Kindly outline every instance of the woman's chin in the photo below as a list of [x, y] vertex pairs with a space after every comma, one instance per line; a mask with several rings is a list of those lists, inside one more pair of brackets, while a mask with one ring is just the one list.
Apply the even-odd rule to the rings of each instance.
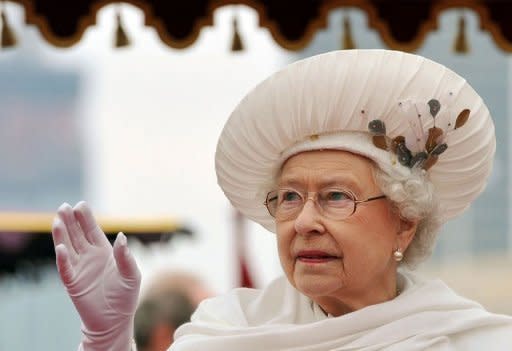
[[342, 287], [342, 283], [339, 279], [339, 277], [334, 278], [316, 277], [297, 277], [295, 280], [295, 287], [303, 294], [309, 297], [322, 296], [328, 296]]

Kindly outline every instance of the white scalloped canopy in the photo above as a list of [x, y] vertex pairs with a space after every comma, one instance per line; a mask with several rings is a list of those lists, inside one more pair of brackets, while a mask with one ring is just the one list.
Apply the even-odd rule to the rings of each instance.
[[[372, 143], [348, 143], [341, 138], [338, 146], [334, 147], [330, 135], [334, 132], [368, 132], [368, 121], [376, 119], [385, 122], [387, 137], [402, 135], [409, 141], [416, 133], [414, 124], [420, 121], [420, 130], [426, 131], [435, 124], [432, 116], [428, 115], [427, 102], [432, 99], [438, 100], [442, 106], [436, 118], [436, 126], [446, 127], [444, 140], [449, 148], [439, 156], [439, 160], [428, 172], [442, 206], [443, 222], [463, 212], [483, 190], [492, 167], [495, 149], [495, 137], [494, 126], [488, 110], [481, 98], [463, 78], [444, 66], [420, 56], [390, 50], [345, 50], [331, 52], [299, 61], [274, 74], [254, 88], [237, 106], [224, 127], [218, 142], [216, 154], [216, 168], [218, 183], [232, 204], [245, 215], [271, 231], [275, 231], [274, 222], [263, 204], [267, 192], [272, 189], [275, 175], [283, 161], [283, 154], [300, 143], [315, 141], [309, 149], [331, 147], [358, 152], [376, 160], [384, 170], [394, 163], [388, 152], [374, 154]], [[470, 115], [465, 125], [453, 130], [454, 120], [463, 109], [470, 109]]]

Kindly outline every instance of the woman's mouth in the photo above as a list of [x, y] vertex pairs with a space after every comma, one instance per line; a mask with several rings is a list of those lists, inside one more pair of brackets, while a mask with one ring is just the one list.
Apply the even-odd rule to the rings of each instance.
[[307, 251], [300, 251], [296, 257], [297, 260], [304, 263], [316, 264], [317, 263], [325, 263], [339, 258], [339, 256], [334, 255], [321, 251], [313, 250], [309, 250]]

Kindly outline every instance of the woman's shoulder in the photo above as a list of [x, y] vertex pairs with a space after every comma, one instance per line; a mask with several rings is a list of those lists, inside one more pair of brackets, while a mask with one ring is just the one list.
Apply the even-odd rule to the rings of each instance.
[[192, 318], [192, 322], [214, 323], [225, 326], [228, 325], [240, 327], [254, 326], [275, 323], [296, 323], [302, 308], [305, 307], [311, 309], [311, 302], [290, 285], [286, 278], [283, 276], [274, 280], [263, 289], [243, 288], [237, 288], [232, 290], [225, 294], [204, 300], [198, 307]]

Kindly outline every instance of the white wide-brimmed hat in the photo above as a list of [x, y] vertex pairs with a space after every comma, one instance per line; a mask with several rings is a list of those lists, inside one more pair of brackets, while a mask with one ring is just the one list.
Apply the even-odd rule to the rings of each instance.
[[324, 149], [346, 150], [371, 158], [386, 172], [406, 176], [414, 169], [424, 170], [433, 184], [440, 203], [443, 222], [463, 212], [483, 190], [492, 167], [495, 149], [495, 137], [494, 126], [488, 110], [482, 99], [464, 79], [446, 67], [423, 57], [402, 52], [383, 50], [342, 50], [319, 55], [293, 63], [256, 86], [239, 104], [232, 113], [220, 136], [216, 153], [216, 170], [219, 184], [231, 203], [242, 213], [271, 231], [275, 231], [274, 219], [270, 216], [264, 204], [267, 193], [275, 188], [275, 178], [284, 161], [291, 156], [302, 151]]

